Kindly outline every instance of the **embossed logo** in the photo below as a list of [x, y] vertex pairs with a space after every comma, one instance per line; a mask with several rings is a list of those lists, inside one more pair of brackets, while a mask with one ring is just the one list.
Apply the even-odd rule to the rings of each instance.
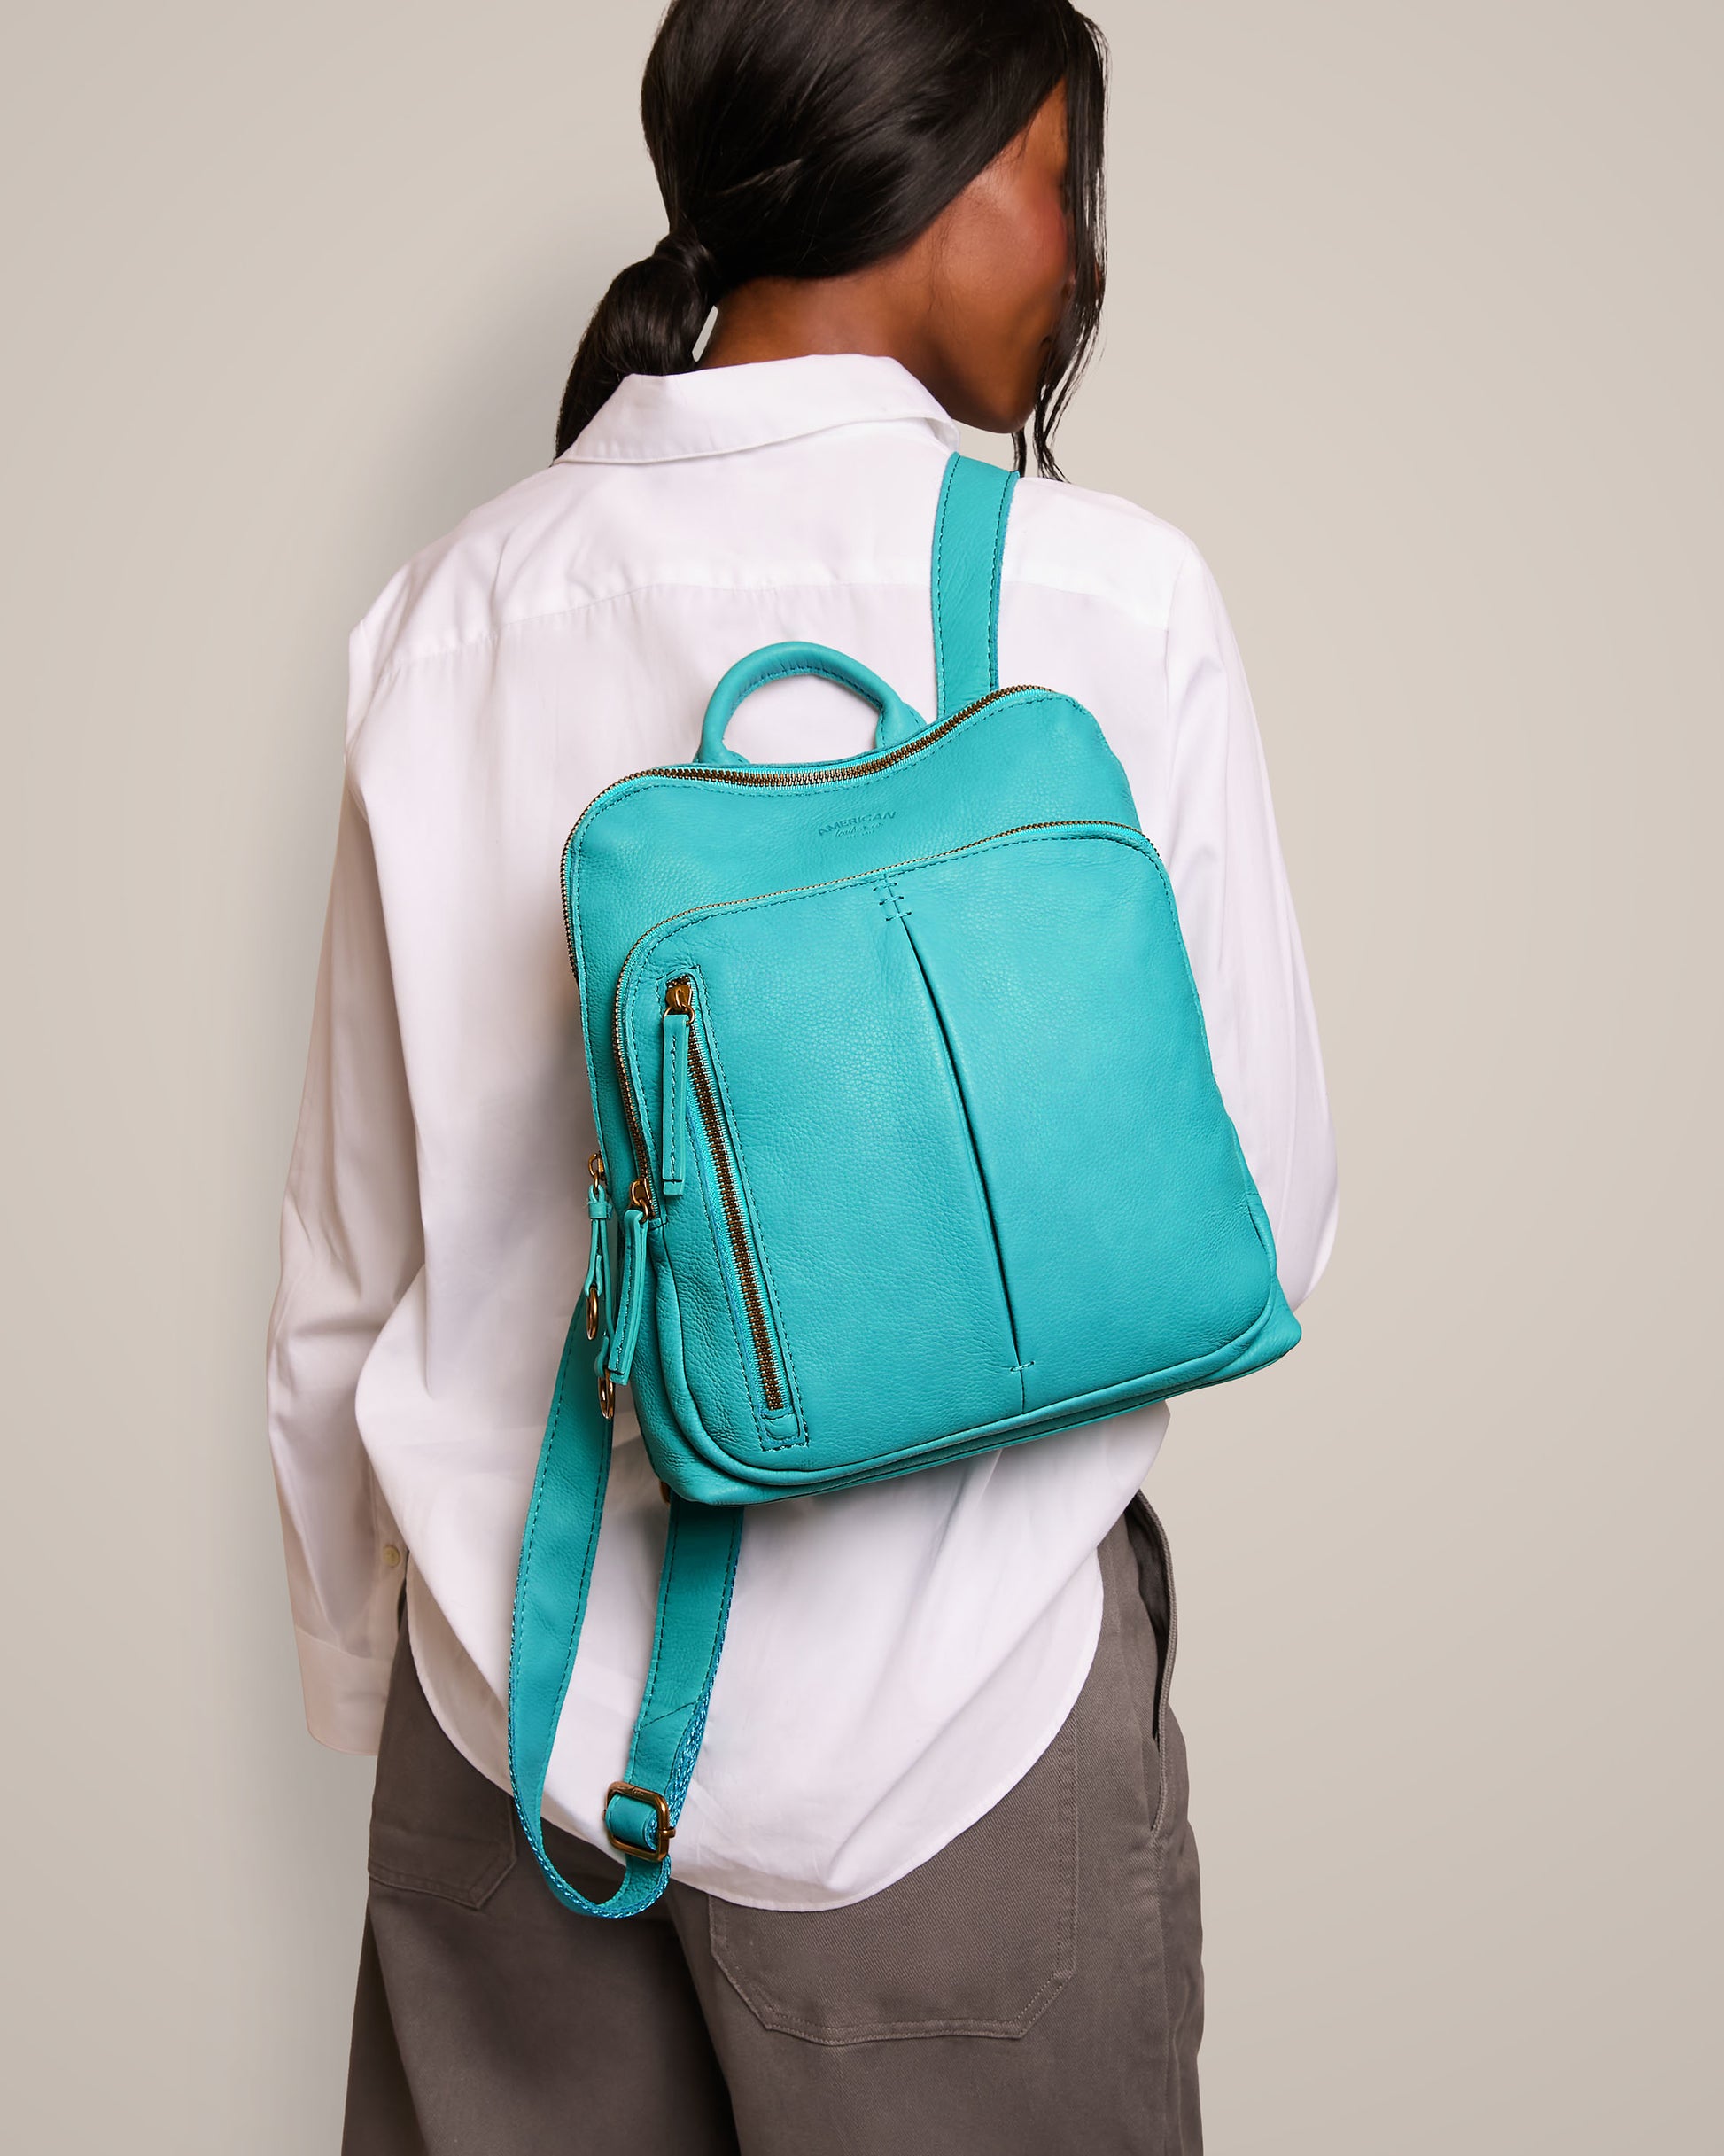
[[883, 809], [856, 814], [838, 820], [819, 828], [818, 835], [822, 837], [840, 834], [848, 835], [864, 830], [895, 818], [896, 809]]

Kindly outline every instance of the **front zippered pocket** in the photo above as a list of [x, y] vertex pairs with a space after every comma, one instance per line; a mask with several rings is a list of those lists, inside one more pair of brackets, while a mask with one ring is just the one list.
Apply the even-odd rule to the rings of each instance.
[[773, 1337], [761, 1266], [757, 1261], [740, 1181], [737, 1160], [706, 1050], [703, 1045], [695, 979], [686, 976], [670, 980], [665, 990], [661, 1127], [660, 1192], [667, 1202], [682, 1198], [699, 1164], [688, 1159], [691, 1113], [703, 1135], [717, 1194], [722, 1228], [743, 1313], [769, 1435], [779, 1440], [794, 1434], [795, 1417], [788, 1401], [781, 1363]]
[[[762, 1477], [866, 1479], [948, 1443], [1105, 1397], [1121, 1406], [1200, 1381], [1250, 1335], [1275, 1294], [1273, 1249], [1209, 1066], [1201, 1017], [1163, 870], [1142, 834], [1115, 823], [1035, 824], [852, 878], [687, 910], [641, 938], [617, 982], [616, 1036], [641, 1177], [659, 1186], [653, 1239], [656, 1352], [645, 1378], [695, 1450]], [[793, 1441], [766, 1428], [768, 1397], [780, 1398]], [[762, 1457], [792, 1441], [796, 1458]]]
[[[904, 869], [668, 920], [642, 938], [618, 984], [617, 1034], [641, 1165], [653, 1187], [656, 1360], [646, 1374], [689, 1435], [739, 1459], [830, 1460], [1021, 1411], [1023, 1389], [985, 1200], [950, 1058], [894, 893]], [[799, 930], [811, 903], [823, 925], [811, 936]]]

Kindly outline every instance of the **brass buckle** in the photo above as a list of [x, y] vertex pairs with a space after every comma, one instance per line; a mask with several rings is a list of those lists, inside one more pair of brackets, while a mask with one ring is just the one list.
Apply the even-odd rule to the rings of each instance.
[[[675, 1833], [665, 1798], [659, 1793], [619, 1781], [609, 1786], [602, 1817], [606, 1836], [611, 1846], [626, 1856], [639, 1857], [651, 1863], [664, 1863], [668, 1858], [668, 1844]], [[618, 1838], [612, 1831], [608, 1818], [610, 1802], [619, 1795], [640, 1802], [651, 1809], [655, 1815], [658, 1841], [656, 1849], [633, 1844]]]

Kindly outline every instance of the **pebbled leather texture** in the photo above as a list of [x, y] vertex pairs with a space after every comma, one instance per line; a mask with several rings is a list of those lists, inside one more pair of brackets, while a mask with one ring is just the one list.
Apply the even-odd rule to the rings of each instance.
[[[1272, 1240], [1215, 1081], [1171, 891], [1097, 721], [1072, 700], [1045, 689], [1008, 689], [903, 752], [819, 767], [749, 767], [748, 783], [664, 771], [622, 782], [589, 808], [567, 848], [568, 899], [599, 1125], [616, 1186], [664, 1158], [665, 986], [690, 979], [744, 1254], [783, 1395], [776, 1414], [765, 1396], [712, 1146], [687, 1086], [681, 1191], [660, 1189], [639, 1295], [625, 1273], [619, 1320], [634, 1337], [629, 1382], [655, 1470], [679, 1494], [705, 1503], [742, 1504], [850, 1484], [1076, 1424], [1262, 1366], [1298, 1338], [1275, 1279]], [[638, 1160], [615, 1048], [619, 1041], [644, 1148]]]
[[[664, 1479], [687, 1496], [737, 1504], [899, 1472], [940, 1450], [973, 1450], [1089, 1418], [1098, 1397], [1129, 1389], [1110, 1411], [1257, 1363], [1283, 1334], [1262, 1326], [1278, 1303], [1271, 1240], [1209, 1070], [1201, 1016], [1163, 869], [1147, 839], [1118, 823], [1074, 822], [1008, 834], [889, 871], [684, 913], [636, 943], [618, 999], [625, 1062], [648, 1146], [656, 1147], [665, 985], [687, 979], [748, 1255], [792, 1419], [789, 1435], [771, 1430], [706, 1134], [697, 1114], [686, 1132], [703, 1190], [663, 1197], [654, 1356], [637, 1356], [634, 1386], [649, 1447]], [[726, 1338], [682, 1313], [723, 1302], [733, 1317]]]

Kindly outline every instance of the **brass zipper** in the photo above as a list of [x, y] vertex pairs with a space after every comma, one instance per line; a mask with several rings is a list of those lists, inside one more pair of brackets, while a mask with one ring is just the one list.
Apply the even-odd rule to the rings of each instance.
[[[1019, 684], [995, 689], [896, 748], [846, 767], [812, 767], [785, 773], [687, 765], [649, 767], [616, 783], [625, 784], [639, 777], [657, 776], [765, 787], [798, 787], [873, 775], [932, 745], [963, 721], [1000, 698], [1020, 693], [1052, 694], [1036, 684]], [[565, 932], [571, 968], [578, 972], [567, 874], [567, 856], [579, 822], [570, 830], [563, 852], [562, 896]], [[583, 819], [603, 798], [602, 793], [583, 813]]]
[[749, 1245], [722, 1117], [694, 1020], [694, 988], [692, 981], [683, 977], [667, 984], [665, 1014], [680, 1013], [691, 1017], [687, 1036], [688, 1072], [706, 1136], [761, 1380], [763, 1396], [767, 1413], [782, 1413], [785, 1401], [760, 1288]]
[[1050, 693], [1033, 684], [1017, 684], [992, 691], [894, 749], [841, 769], [829, 767], [811, 767], [783, 772], [694, 765], [651, 767], [639, 775], [668, 776], [757, 787], [798, 787], [873, 775], [932, 745], [962, 721], [1001, 697], [1022, 692]]
[[[637, 1203], [648, 1219], [653, 1216], [654, 1203], [647, 1146], [629, 1079], [622, 1037], [621, 992], [623, 977], [620, 973], [613, 1007], [612, 1047], [637, 1175], [630, 1191], [630, 1203]], [[629, 957], [644, 936], [652, 932], [649, 929], [631, 947]]]

